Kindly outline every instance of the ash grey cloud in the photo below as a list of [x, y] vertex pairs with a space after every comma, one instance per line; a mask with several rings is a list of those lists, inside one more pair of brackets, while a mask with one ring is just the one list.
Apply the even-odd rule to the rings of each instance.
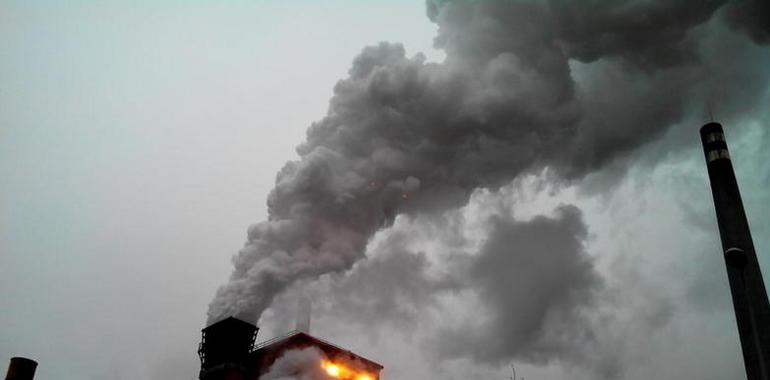
[[[366, 244], [375, 232], [392, 224], [395, 215], [429, 213], [462, 206], [475, 188], [497, 188], [521, 174], [549, 166], [558, 178], [580, 178], [654, 140], [694, 111], [687, 97], [711, 87], [744, 93], [743, 99], [756, 99], [757, 91], [764, 91], [768, 74], [758, 65], [745, 77], [760, 85], [740, 89], [722, 86], [718, 79], [742, 64], [733, 62], [705, 65], [719, 53], [705, 49], [703, 43], [734, 38], [731, 29], [721, 27], [724, 2], [712, 1], [688, 8], [684, 2], [629, 2], [599, 10], [596, 2], [428, 1], [428, 15], [440, 27], [436, 43], [448, 54], [444, 63], [427, 63], [421, 55], [409, 58], [401, 45], [385, 43], [365, 48], [354, 61], [348, 77], [337, 83], [327, 116], [309, 127], [306, 140], [298, 149], [301, 159], [287, 163], [277, 176], [276, 185], [268, 200], [269, 219], [250, 228], [246, 245], [234, 259], [235, 268], [229, 283], [220, 288], [209, 309], [209, 322], [231, 314], [256, 322], [276, 296], [296, 282], [347, 271], [364, 256]], [[729, 103], [736, 112], [754, 107], [754, 103]], [[754, 51], [754, 45], [742, 44], [741, 49]], [[590, 13], [592, 24], [580, 19]]]
[[555, 359], [574, 361], [586, 347], [594, 344], [592, 328], [582, 314], [592, 308], [602, 284], [591, 258], [583, 248], [588, 233], [579, 209], [574, 206], [560, 206], [553, 217], [539, 216], [529, 221], [517, 221], [509, 216], [495, 215], [489, 219], [490, 232], [478, 255], [473, 257], [467, 272], [469, 285], [479, 294], [485, 307], [473, 322], [438, 333], [436, 348], [447, 357], [472, 357], [481, 362], [500, 364], [513, 358], [543, 364]]
[[694, 2], [686, 0], [664, 1], [630, 1], [609, 3], [595, 0], [583, 1], [556, 0], [548, 2], [555, 18], [555, 30], [567, 55], [582, 62], [593, 62], [602, 58], [619, 59], [632, 68], [644, 70], [655, 70], [690, 63], [699, 59], [698, 50], [699, 37], [692, 30], [709, 20], [712, 16], [726, 1], [722, 0], [710, 0]]
[[372, 258], [358, 263], [348, 274], [331, 283], [328, 292], [330, 307], [324, 313], [335, 316], [341, 320], [349, 320], [367, 327], [376, 324], [392, 324], [402, 328], [412, 325], [422, 316], [425, 309], [436, 306], [436, 298], [440, 293], [463, 289], [465, 285], [455, 273], [445, 273], [434, 275], [429, 273], [430, 262], [425, 252], [413, 252], [406, 244], [409, 240], [405, 231], [398, 231], [388, 235], [382, 243], [371, 254]]
[[726, 14], [729, 22], [731, 26], [746, 33], [757, 43], [766, 44], [770, 43], [770, 3], [762, 0], [746, 0], [742, 1], [733, 1], [727, 9]]

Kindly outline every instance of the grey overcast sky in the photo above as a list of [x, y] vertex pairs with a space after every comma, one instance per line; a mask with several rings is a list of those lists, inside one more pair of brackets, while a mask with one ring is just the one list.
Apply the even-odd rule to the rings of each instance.
[[0, 9], [0, 171], [4, 179], [0, 188], [1, 356], [27, 355], [40, 361], [39, 379], [162, 378], [167, 365], [178, 367], [172, 374], [179, 378], [197, 378], [197, 344], [209, 301], [231, 270], [230, 257], [242, 246], [247, 225], [265, 218], [265, 199], [283, 162], [296, 156], [294, 150], [310, 122], [324, 115], [334, 83], [345, 74], [353, 57], [367, 44], [383, 40], [409, 41], [409, 50], [430, 52], [435, 26], [425, 20], [423, 4], [402, 1], [361, 4], [353, 1], [280, 3], [276, 2], [196, 2], [99, 3], [68, 2], [1, 2]]
[[[512, 361], [527, 379], [663, 378], [742, 379], [744, 375], [697, 129], [707, 118], [699, 100], [715, 99], [715, 115], [723, 121], [763, 269], [770, 267], [770, 117], [767, 75], [751, 76], [770, 67], [766, 36], [726, 4], [681, 19], [652, 8], [653, 24], [671, 19], [683, 28], [681, 44], [666, 44], [680, 35], [674, 27], [645, 39], [593, 40], [582, 24], [569, 25], [569, 11], [541, 21], [518, 15], [541, 16], [527, 7], [511, 13], [466, 9], [458, 1], [418, 1], [152, 1], [3, 1], [0, 11], [0, 361], [19, 355], [39, 360], [38, 379], [195, 379], [198, 371], [197, 344], [217, 289], [228, 283], [234, 257], [245, 244], [248, 226], [268, 219], [266, 200], [285, 161], [299, 159], [295, 147], [335, 147], [337, 142], [323, 133], [350, 122], [324, 119], [338, 81], [367, 68], [368, 59], [388, 69], [383, 92], [397, 75], [432, 78], [430, 91], [452, 98], [455, 87], [441, 87], [495, 53], [464, 103], [482, 131], [501, 137], [485, 125], [501, 118], [547, 128], [573, 122], [575, 106], [582, 108], [575, 145], [545, 144], [536, 131], [515, 136], [532, 138], [532, 162], [510, 173], [488, 158], [516, 161], [520, 155], [459, 155], [445, 164], [463, 174], [491, 167], [463, 193], [449, 179], [430, 188], [431, 166], [399, 179], [405, 197], [418, 186], [453, 196], [439, 207], [421, 198], [397, 216], [385, 213], [384, 227], [366, 238], [366, 256], [279, 289], [260, 320], [260, 341], [290, 330], [297, 293], [314, 297], [312, 332], [385, 364], [384, 379], [507, 379]], [[547, 49], [528, 55], [542, 37], [537, 26], [554, 20], [566, 27], [554, 29], [565, 52], [577, 101], [518, 119], [488, 105], [493, 96], [538, 111], [563, 85]], [[333, 108], [357, 107], [356, 77], [337, 87]], [[705, 72], [722, 76], [688, 88], [696, 101], [676, 105], [681, 112], [669, 114], [682, 82], [705, 79]], [[517, 42], [508, 54], [497, 53], [498, 24], [511, 26]], [[596, 9], [581, 19], [599, 26], [624, 11], [603, 13]], [[625, 118], [636, 117], [634, 128], [601, 129]], [[465, 12], [475, 12], [488, 23], [464, 23]], [[520, 92], [505, 94], [508, 83], [515, 83]], [[379, 132], [376, 121], [359, 129]], [[320, 126], [306, 136], [307, 127], [318, 120]], [[673, 88], [668, 93], [649, 90], [657, 86]]]

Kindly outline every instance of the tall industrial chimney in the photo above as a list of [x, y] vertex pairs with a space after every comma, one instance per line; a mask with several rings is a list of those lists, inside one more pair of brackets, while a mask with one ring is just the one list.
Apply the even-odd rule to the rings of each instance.
[[747, 376], [747, 380], [770, 380], [770, 306], [759, 265], [732, 165], [723, 129], [719, 123], [712, 122], [703, 126], [700, 131], [715, 205], [717, 219], [731, 291]]
[[34, 376], [38, 363], [35, 361], [27, 358], [19, 357], [14, 357], [10, 359], [10, 362], [6, 376], [6, 380], [32, 380]]

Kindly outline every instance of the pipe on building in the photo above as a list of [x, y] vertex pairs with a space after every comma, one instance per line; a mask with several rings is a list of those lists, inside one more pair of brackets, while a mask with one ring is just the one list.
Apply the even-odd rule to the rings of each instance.
[[6, 376], [5, 380], [32, 380], [34, 376], [38, 363], [35, 361], [27, 358], [21, 357], [14, 357], [10, 359], [10, 362]]

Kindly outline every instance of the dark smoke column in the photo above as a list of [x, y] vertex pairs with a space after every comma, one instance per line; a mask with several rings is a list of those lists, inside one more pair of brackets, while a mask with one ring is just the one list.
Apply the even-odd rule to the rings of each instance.
[[744, 209], [731, 162], [722, 126], [718, 123], [712, 122], [703, 126], [700, 131], [713, 195], [718, 223], [741, 343], [748, 380], [770, 380], [770, 307]]

